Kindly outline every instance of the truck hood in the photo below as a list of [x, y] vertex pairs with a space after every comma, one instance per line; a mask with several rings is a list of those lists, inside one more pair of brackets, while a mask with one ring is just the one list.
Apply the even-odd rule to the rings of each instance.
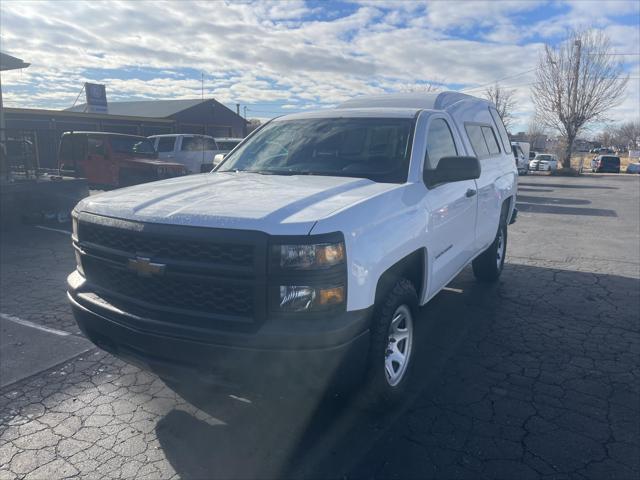
[[76, 210], [112, 217], [146, 222], [222, 228], [257, 230], [272, 234], [295, 235], [307, 235], [316, 222], [358, 202], [401, 186], [397, 184], [384, 184], [365, 179], [319, 176], [293, 176], [263, 175], [245, 172], [219, 172], [175, 178], [112, 191], [87, 198], [79, 203]]

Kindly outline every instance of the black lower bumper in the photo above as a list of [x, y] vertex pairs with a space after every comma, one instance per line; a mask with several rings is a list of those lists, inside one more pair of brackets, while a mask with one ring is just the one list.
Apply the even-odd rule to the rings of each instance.
[[167, 335], [153, 330], [158, 321], [148, 318], [148, 327], [139, 328], [146, 320], [136, 316], [133, 323], [131, 315], [116, 309], [108, 309], [104, 303], [92, 303], [79, 291], [74, 288], [70, 280], [68, 295], [76, 321], [83, 332], [95, 345], [122, 359], [165, 377], [182, 380], [192, 378], [205, 383], [270, 388], [276, 383], [284, 382], [290, 385], [318, 389], [336, 383], [349, 383], [361, 377], [366, 364], [369, 345], [369, 329], [370, 309], [342, 313], [338, 319], [328, 319], [327, 325], [343, 324], [344, 328], [317, 332], [317, 324], [307, 333], [302, 332], [305, 319], [290, 319], [292, 327], [289, 332], [279, 330], [267, 321], [257, 332], [229, 334], [222, 332], [198, 339]]

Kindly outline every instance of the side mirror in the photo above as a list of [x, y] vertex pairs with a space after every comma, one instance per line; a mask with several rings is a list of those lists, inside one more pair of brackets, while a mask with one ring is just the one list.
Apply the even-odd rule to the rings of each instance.
[[213, 165], [216, 166], [221, 163], [224, 159], [225, 155], [223, 154], [216, 154], [214, 157], [213, 161]]
[[476, 157], [466, 156], [445, 157], [441, 158], [436, 169], [428, 169], [424, 170], [423, 178], [425, 183], [429, 188], [439, 184], [476, 179], [480, 177], [481, 171], [480, 163]]

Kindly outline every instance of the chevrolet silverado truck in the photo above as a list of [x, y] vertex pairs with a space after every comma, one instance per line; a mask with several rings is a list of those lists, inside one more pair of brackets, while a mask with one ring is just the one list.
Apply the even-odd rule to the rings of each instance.
[[507, 133], [495, 108], [489, 102], [460, 93], [448, 92], [433, 94], [401, 94], [359, 98], [320, 112], [289, 115], [271, 120], [244, 140], [213, 172], [166, 180], [87, 197], [73, 211], [73, 240], [78, 268], [68, 277], [68, 294], [79, 328], [99, 347], [170, 378], [188, 378], [173, 372], [192, 372], [231, 384], [279, 384], [323, 387], [334, 381], [365, 379], [375, 398], [392, 401], [400, 397], [409, 385], [415, 349], [421, 348], [414, 335], [419, 306], [426, 304], [470, 262], [478, 281], [496, 282], [504, 266], [508, 225], [514, 221], [518, 173]]

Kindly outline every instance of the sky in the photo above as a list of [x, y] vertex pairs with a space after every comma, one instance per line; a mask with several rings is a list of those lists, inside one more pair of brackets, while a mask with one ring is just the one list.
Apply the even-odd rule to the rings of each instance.
[[203, 92], [234, 109], [236, 102], [247, 108], [247, 117], [264, 119], [288, 113], [331, 107], [359, 95], [423, 90], [426, 85], [482, 96], [486, 87], [498, 80], [502, 86], [515, 92], [516, 105], [513, 132], [525, 131], [533, 112], [530, 87], [535, 78], [535, 66], [544, 44], [559, 45], [573, 28], [600, 28], [608, 35], [630, 78], [624, 102], [609, 114], [614, 122], [640, 119], [640, 1], [402, 1], [228, 1], [189, 2], [99, 1], [86, 2], [1, 0], [0, 5], [0, 50], [32, 63], [26, 70], [2, 72], [2, 88], [5, 107], [64, 109], [73, 106], [85, 82], [105, 83], [108, 101], [200, 98]]

